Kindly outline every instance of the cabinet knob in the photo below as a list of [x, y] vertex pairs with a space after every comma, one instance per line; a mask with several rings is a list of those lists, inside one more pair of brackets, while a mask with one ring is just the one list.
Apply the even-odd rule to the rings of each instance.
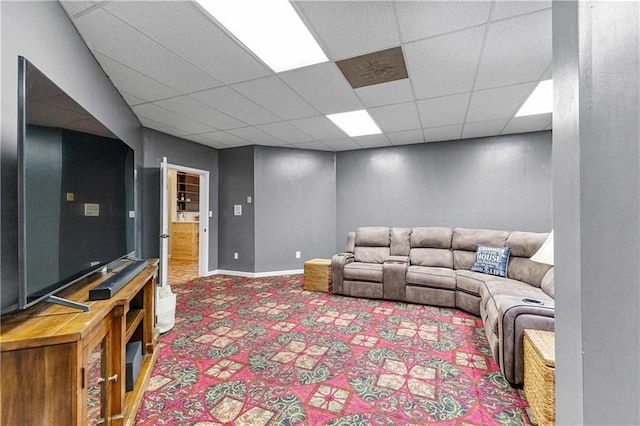
[[111, 376], [105, 379], [106, 378], [101, 377], [97, 379], [97, 382], [98, 384], [103, 383], [106, 381], [117, 381], [118, 377], [118, 374], [115, 374]]

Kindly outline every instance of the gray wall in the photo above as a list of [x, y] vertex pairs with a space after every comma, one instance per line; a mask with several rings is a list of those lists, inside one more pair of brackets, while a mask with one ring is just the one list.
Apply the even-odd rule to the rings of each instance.
[[209, 224], [207, 230], [209, 234], [209, 246], [208, 269], [212, 271], [218, 268], [218, 222], [219, 218], [218, 209], [218, 150], [150, 129], [144, 128], [144, 168], [143, 179], [145, 190], [143, 196], [143, 202], [145, 206], [143, 242], [143, 257], [159, 257], [160, 216], [160, 163], [165, 156], [169, 164], [209, 171], [209, 210], [213, 212], [213, 217], [209, 217]]
[[[247, 196], [254, 197], [254, 146], [226, 149], [219, 151], [220, 159], [219, 182], [219, 269], [250, 272], [255, 272], [255, 222], [254, 203], [247, 203]], [[242, 216], [234, 216], [234, 205], [242, 205]], [[233, 256], [234, 252], [238, 253], [239, 257], [236, 261]]]
[[551, 131], [466, 140], [343, 152], [337, 152], [337, 218], [336, 251], [343, 251], [347, 233], [360, 226], [435, 226], [468, 227], [548, 232], [551, 228]]
[[[335, 252], [335, 216], [336, 198], [335, 153], [316, 151], [256, 146], [254, 159], [255, 203], [255, 271], [259, 272], [298, 269], [302, 269], [304, 261], [313, 258], [330, 258]], [[295, 251], [301, 251], [301, 258], [295, 259]]]
[[[0, 6], [0, 93], [2, 105], [1, 114], [1, 179], [0, 183], [1, 199], [0, 209], [1, 231], [1, 306], [5, 307], [17, 302], [18, 256], [17, 167], [17, 99], [18, 55], [24, 56], [115, 134], [136, 150], [136, 168], [142, 167], [142, 129], [135, 116], [98, 65], [58, 2], [17, 2], [1, 1]], [[141, 185], [138, 181], [138, 229], [140, 229], [140, 203]]]
[[556, 389], [558, 424], [597, 424], [640, 425], [640, 265], [640, 36], [640, 2], [553, 2], [554, 86], [553, 150], [554, 188], [554, 218], [556, 246]]

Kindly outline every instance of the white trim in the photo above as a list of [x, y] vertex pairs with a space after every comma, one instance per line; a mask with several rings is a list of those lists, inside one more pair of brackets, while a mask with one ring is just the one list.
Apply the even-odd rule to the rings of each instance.
[[251, 278], [257, 278], [288, 275], [303, 274], [303, 269], [261, 272], [256, 273], [250, 272], [217, 269], [208, 272], [207, 276], [220, 275], [224, 275], [237, 276]]

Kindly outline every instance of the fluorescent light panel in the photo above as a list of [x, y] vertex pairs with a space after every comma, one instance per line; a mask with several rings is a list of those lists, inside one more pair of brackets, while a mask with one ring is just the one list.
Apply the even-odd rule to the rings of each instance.
[[289, 2], [284, 0], [197, 0], [200, 5], [222, 25], [272, 69], [276, 72], [280, 72], [328, 61], [327, 57]]
[[541, 114], [546, 113], [551, 113], [553, 108], [553, 80], [546, 80], [539, 83], [529, 97], [521, 107], [515, 116], [517, 117]]
[[379, 128], [366, 110], [358, 110], [349, 112], [327, 115], [327, 117], [350, 137], [362, 136], [382, 133]]

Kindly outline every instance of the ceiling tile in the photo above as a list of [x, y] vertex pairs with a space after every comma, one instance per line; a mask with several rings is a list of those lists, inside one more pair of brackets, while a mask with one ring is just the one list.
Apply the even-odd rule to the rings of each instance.
[[127, 93], [121, 91], [120, 93], [124, 99], [127, 104], [129, 104], [129, 106], [133, 106], [143, 104], [147, 102], [143, 99], [141, 99]]
[[234, 41], [227, 33], [217, 26], [209, 15], [193, 2], [179, 1], [162, 2], [144, 1], [139, 2], [125, 1], [110, 2], [105, 8], [164, 46], [179, 54], [188, 61], [224, 83], [229, 84], [270, 75], [272, 72], [243, 47]]
[[119, 90], [148, 102], [175, 96], [180, 94], [178, 91], [171, 88], [117, 62], [101, 54], [95, 54], [96, 58], [105, 72]]
[[473, 86], [473, 82], [482, 46], [484, 26], [471, 29], [408, 44], [404, 48], [408, 71], [414, 90], [416, 99], [426, 98], [470, 91]]
[[183, 136], [183, 138], [188, 140], [194, 142], [202, 144], [218, 149], [229, 147], [226, 145], [218, 142], [212, 141], [199, 135], [185, 135], [187, 136]]
[[322, 114], [330, 114], [357, 110], [363, 108], [362, 104], [351, 87], [347, 82], [334, 63], [324, 63], [289, 71], [279, 74], [280, 78], [304, 98]]
[[436, 127], [428, 128], [423, 129], [424, 136], [426, 142], [431, 142], [442, 141], [455, 140], [460, 139], [462, 133], [463, 125], [458, 123], [457, 125]]
[[280, 122], [278, 123], [274, 123], [256, 126], [259, 129], [270, 134], [287, 143], [301, 143], [314, 141], [314, 139], [299, 129], [286, 122]]
[[372, 108], [368, 110], [373, 119], [384, 132], [390, 132], [415, 129], [421, 128], [420, 119], [419, 119], [415, 102], [409, 102], [400, 104]]
[[475, 89], [495, 87], [537, 80], [545, 71], [552, 60], [552, 48], [551, 9], [545, 10], [489, 24], [486, 42], [476, 80]]
[[410, 79], [406, 79], [398, 80], [389, 82], [355, 89], [355, 92], [362, 102], [367, 107], [374, 107], [412, 101], [414, 100], [413, 92], [411, 86]]
[[287, 144], [283, 141], [254, 127], [244, 127], [246, 128], [234, 129], [227, 131], [229, 133], [239, 137], [248, 141], [254, 144], [262, 145], [275, 146], [283, 146]]
[[291, 145], [301, 149], [317, 150], [326, 151], [333, 151], [333, 148], [330, 147], [323, 143], [319, 141], [312, 141], [314, 142], [300, 143], [296, 143]]
[[364, 148], [370, 148], [386, 146], [390, 146], [391, 144], [387, 138], [385, 134], [380, 134], [376, 135], [372, 135], [355, 137], [353, 138], [358, 144]]
[[335, 138], [337, 139], [323, 140], [322, 142], [333, 149], [337, 151], [354, 150], [363, 148], [356, 142], [350, 138]]
[[407, 42], [452, 32], [487, 22], [491, 6], [491, 1], [403, 1], [395, 3], [396, 10], [401, 31], [402, 42]]
[[243, 146], [247, 145], [251, 145], [252, 143], [241, 138], [223, 131], [218, 131], [220, 132], [205, 133], [197, 135], [201, 138], [230, 147]]
[[327, 139], [336, 139], [344, 137], [345, 133], [334, 125], [329, 119], [324, 116], [316, 116], [318, 117], [313, 117], [295, 120], [288, 122], [306, 133], [316, 139], [322, 140]]
[[251, 125], [263, 124], [281, 121], [281, 119], [245, 97], [228, 87], [222, 87], [192, 94], [192, 97], [225, 113]]
[[334, 60], [343, 59], [400, 45], [391, 2], [385, 1], [339, 1], [335, 2], [321, 1], [299, 1], [294, 4], [302, 13], [308, 26], [319, 42], [327, 55]]
[[470, 96], [470, 93], [464, 93], [455, 95], [418, 101], [417, 104], [420, 117], [423, 128], [442, 126], [463, 123]]
[[462, 138], [473, 138], [491, 136], [499, 134], [509, 120], [507, 119], [499, 119], [497, 120], [493, 120], [480, 122], [470, 123], [465, 123], [464, 128], [462, 134]]
[[95, 1], [61, 0], [60, 3], [66, 11], [69, 16], [73, 17], [78, 14], [84, 12], [90, 8], [100, 3]]
[[422, 130], [421, 129], [409, 130], [385, 133], [390, 142], [394, 145], [414, 144], [419, 143], [423, 143], [425, 142]]
[[544, 9], [551, 8], [552, 4], [551, 0], [541, 0], [529, 1], [520, 0], [516, 1], [498, 1], [494, 2], [494, 7], [489, 20], [497, 20], [516, 16]]
[[137, 116], [147, 118], [183, 131], [187, 134], [192, 134], [208, 132], [212, 131], [216, 129], [186, 117], [167, 110], [156, 105], [152, 104], [142, 104], [131, 108]]
[[537, 83], [526, 83], [521, 84], [472, 92], [469, 108], [466, 118], [467, 122], [486, 121], [496, 119], [513, 117], [531, 93], [535, 87]]
[[155, 102], [155, 104], [171, 111], [185, 115], [209, 126], [216, 129], [226, 130], [233, 128], [246, 127], [246, 124], [238, 120], [188, 96], [182, 96]]
[[550, 123], [543, 129], [546, 130], [551, 130], [552, 128], [552, 123]]
[[220, 82], [151, 39], [101, 8], [90, 12], [74, 20], [75, 24], [89, 47], [104, 55], [178, 91], [184, 93], [220, 86]]
[[541, 114], [512, 118], [502, 132], [502, 134], [519, 133], [523, 133], [544, 130], [552, 121], [552, 113], [547, 113], [545, 114]]
[[141, 116], [137, 116], [143, 126], [147, 128], [156, 130], [174, 136], [181, 137], [189, 133], [185, 131], [167, 125], [148, 118]]
[[276, 115], [283, 119], [288, 120], [313, 116], [319, 114], [316, 110], [276, 76], [272, 76], [233, 85], [232, 88]]

